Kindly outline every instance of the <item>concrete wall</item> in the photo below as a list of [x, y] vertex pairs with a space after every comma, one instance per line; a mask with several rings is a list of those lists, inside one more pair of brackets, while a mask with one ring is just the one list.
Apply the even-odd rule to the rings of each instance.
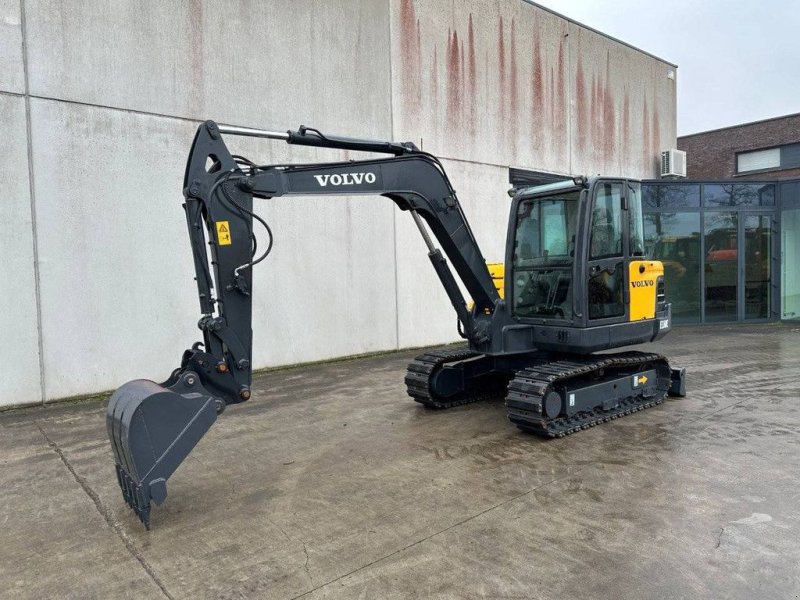
[[529, 3], [510, 0], [465, 0], [453, 3], [394, 0], [392, 4], [392, 29], [394, 112], [394, 134], [399, 138], [421, 141], [426, 149], [440, 156], [490, 164], [522, 167], [559, 173], [619, 175], [642, 178], [654, 176], [661, 149], [674, 146], [676, 133], [675, 90], [676, 69], [670, 65]]
[[[195, 325], [198, 311], [180, 194], [185, 159], [197, 122], [208, 117], [229, 124], [283, 128], [308, 124], [343, 135], [414, 140], [443, 158], [487, 259], [502, 261], [508, 205], [508, 165], [541, 170], [652, 176], [658, 149], [675, 144], [674, 82], [665, 78], [669, 65], [520, 0], [450, 4], [403, 0], [307, 0], [198, 2], [0, 0], [0, 114], [7, 126], [1, 164], [9, 227], [1, 239], [5, 343], [0, 346], [0, 405], [29, 404], [110, 389], [133, 377], [164, 378], [178, 362], [183, 348], [200, 337]], [[435, 277], [413, 222], [383, 198], [277, 200], [257, 205], [275, 232], [275, 251], [255, 273], [254, 366], [263, 367], [456, 340], [454, 314]], [[236, 139], [231, 148], [264, 162], [339, 160], [348, 154]]]

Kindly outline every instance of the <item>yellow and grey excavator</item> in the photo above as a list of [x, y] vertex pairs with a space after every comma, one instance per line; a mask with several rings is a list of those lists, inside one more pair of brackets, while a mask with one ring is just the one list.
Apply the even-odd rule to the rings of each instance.
[[[624, 178], [575, 178], [543, 186], [515, 189], [511, 203], [503, 278], [490, 272], [440, 160], [410, 144], [328, 136], [310, 127], [282, 132], [218, 125], [210, 120], [199, 127], [190, 152], [184, 180], [184, 205], [194, 260], [201, 313], [198, 324], [204, 339], [185, 351], [180, 365], [166, 381], [134, 380], [123, 385], [111, 396], [106, 417], [122, 496], [148, 528], [152, 503], [166, 500], [166, 481], [227, 406], [245, 401], [251, 397], [252, 360], [251, 297], [253, 267], [266, 258], [273, 246], [269, 225], [253, 211], [253, 200], [283, 196], [372, 194], [386, 197], [412, 216], [428, 248], [430, 260], [457, 314], [458, 331], [468, 344], [424, 352], [409, 364], [405, 378], [408, 394], [426, 407], [440, 409], [505, 395], [509, 419], [523, 431], [546, 437], [560, 437], [661, 403], [667, 394], [685, 395], [684, 369], [672, 369], [664, 357], [652, 352], [598, 353], [605, 350], [653, 341], [671, 331], [671, 307], [665, 298], [662, 263], [645, 258], [640, 183]], [[386, 154], [386, 158], [316, 164], [261, 165], [230, 152], [222, 136], [247, 136], [282, 140], [290, 144]], [[265, 249], [259, 252], [254, 220], [269, 238]], [[468, 307], [447, 259], [473, 300]], [[504, 282], [499, 293], [494, 281]]]

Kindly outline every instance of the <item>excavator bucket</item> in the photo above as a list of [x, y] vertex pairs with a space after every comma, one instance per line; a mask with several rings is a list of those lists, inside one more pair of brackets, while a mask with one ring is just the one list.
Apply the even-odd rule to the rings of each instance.
[[128, 382], [114, 392], [109, 402], [107, 413], [107, 428], [115, 458], [118, 481], [124, 498], [145, 526], [149, 529], [151, 502], [160, 504], [167, 498], [166, 482], [214, 422], [217, 415], [215, 400], [200, 384], [197, 375], [191, 372], [183, 372], [180, 377], [161, 384], [141, 379]]

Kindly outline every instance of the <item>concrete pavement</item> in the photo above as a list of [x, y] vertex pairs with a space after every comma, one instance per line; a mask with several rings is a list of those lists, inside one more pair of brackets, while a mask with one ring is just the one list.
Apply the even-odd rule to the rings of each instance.
[[228, 409], [170, 481], [168, 502], [153, 511], [153, 530], [147, 533], [122, 502], [105, 431], [104, 403], [90, 402], [0, 413], [0, 597], [27, 598], [481, 598], [797, 598], [800, 589], [800, 327], [787, 325], [680, 328], [653, 347], [689, 369], [689, 396], [559, 440], [545, 441], [518, 432], [506, 419], [502, 400], [437, 412], [417, 406], [404, 394], [403, 371], [414, 351], [270, 372], [257, 377], [251, 402]]

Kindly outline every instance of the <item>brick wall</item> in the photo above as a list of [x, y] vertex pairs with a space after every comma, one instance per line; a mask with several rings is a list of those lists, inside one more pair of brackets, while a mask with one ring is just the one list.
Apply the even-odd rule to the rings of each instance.
[[677, 147], [687, 152], [687, 177], [693, 179], [717, 179], [737, 177], [743, 179], [764, 179], [782, 177], [800, 177], [800, 168], [796, 168], [755, 173], [748, 175], [736, 176], [736, 152], [753, 150], [800, 142], [800, 113], [788, 116], [690, 135], [677, 137]]

